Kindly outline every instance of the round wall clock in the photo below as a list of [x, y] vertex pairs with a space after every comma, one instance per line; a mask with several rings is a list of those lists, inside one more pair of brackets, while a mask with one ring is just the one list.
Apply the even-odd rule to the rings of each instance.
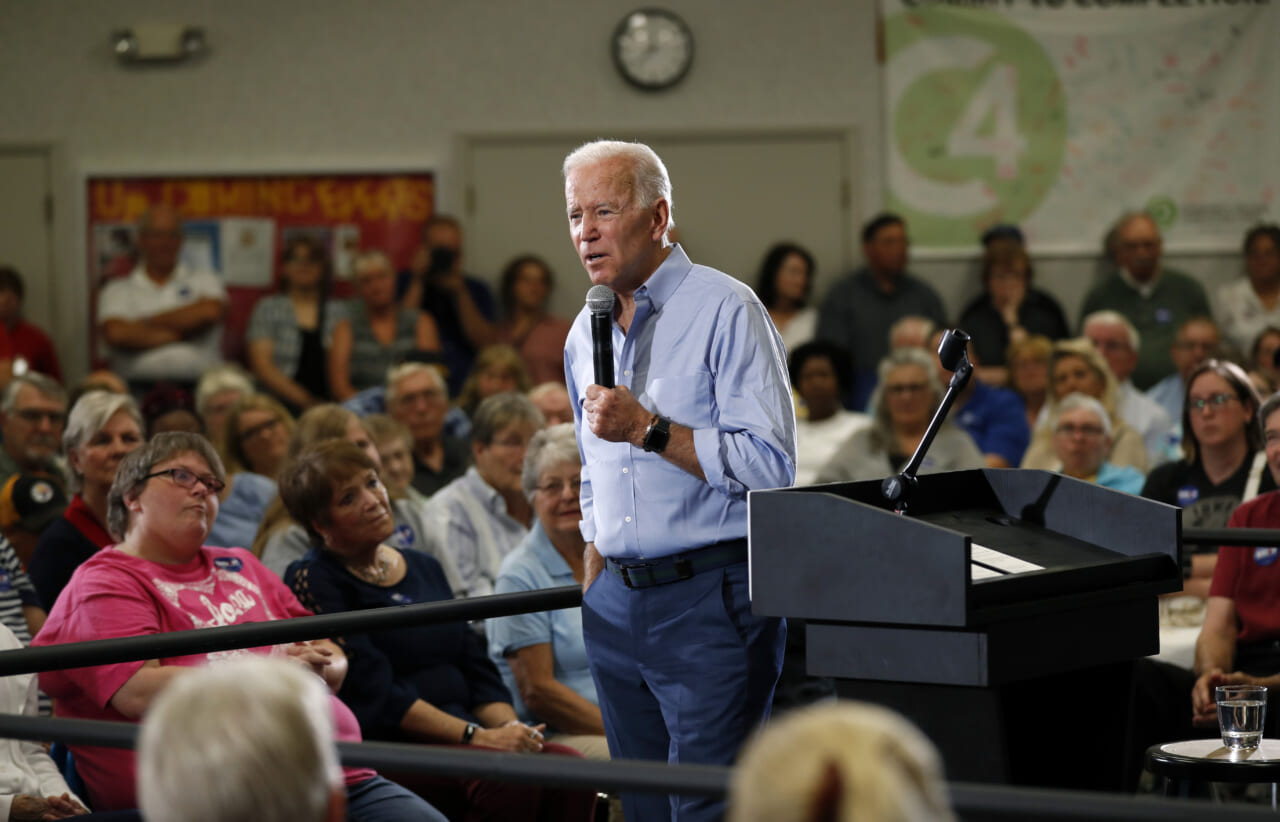
[[672, 87], [688, 73], [693, 61], [694, 43], [692, 32], [684, 20], [674, 13], [661, 8], [642, 8], [629, 13], [620, 21], [612, 36], [612, 54], [615, 65], [625, 79], [642, 90], [657, 91]]

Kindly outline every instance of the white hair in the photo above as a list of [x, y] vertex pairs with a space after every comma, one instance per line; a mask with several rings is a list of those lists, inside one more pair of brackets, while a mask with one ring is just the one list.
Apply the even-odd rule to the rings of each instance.
[[1139, 352], [1141, 339], [1139, 331], [1124, 315], [1112, 310], [1099, 310], [1086, 316], [1081, 327], [1083, 332], [1087, 333], [1087, 329], [1092, 325], [1098, 325], [1121, 326], [1127, 334], [1131, 348], [1135, 352]]
[[1112, 427], [1110, 418], [1101, 402], [1097, 399], [1079, 392], [1073, 392], [1059, 402], [1056, 409], [1052, 428], [1056, 429], [1058, 421], [1063, 413], [1074, 410], [1083, 409], [1090, 411], [1098, 418], [1100, 427], [1108, 438], [1112, 433]]
[[447, 399], [448, 389], [446, 380], [437, 368], [422, 362], [411, 361], [398, 364], [389, 368], [386, 376], [384, 396], [385, 403], [388, 407], [396, 398], [398, 392], [397, 388], [400, 382], [411, 376], [419, 374], [428, 374], [432, 377], [436, 384], [445, 394]]
[[241, 367], [232, 363], [225, 363], [204, 372], [196, 386], [195, 395], [196, 411], [202, 418], [206, 416], [207, 406], [214, 396], [225, 391], [235, 390], [246, 396], [255, 392], [251, 376]]
[[[70, 410], [63, 435], [63, 448], [65, 452], [84, 447], [92, 437], [102, 430], [116, 414], [123, 411], [134, 421], [138, 428], [140, 437], [145, 438], [145, 426], [140, 410], [132, 397], [103, 390], [91, 390], [82, 395]], [[83, 477], [80, 471], [72, 464], [70, 490], [74, 493], [82, 491]]]
[[770, 724], [747, 748], [731, 776], [728, 822], [802, 822], [818, 815], [842, 822], [950, 822], [954, 820], [938, 754], [925, 735], [903, 717], [883, 707], [841, 700], [798, 710]]
[[334, 789], [342, 789], [343, 779], [334, 744], [334, 724], [329, 694], [319, 678], [299, 666], [274, 658], [251, 656], [198, 668], [172, 681], [156, 698], [144, 719], [138, 742], [138, 800], [145, 819], [193, 822], [230, 822], [251, 819], [257, 822], [310, 822], [323, 819]]
[[541, 430], [534, 434], [528, 446], [522, 472], [522, 488], [527, 498], [532, 500], [542, 474], [549, 469], [565, 463], [572, 463], [581, 467], [581, 458], [577, 445], [573, 423], [566, 422]]
[[566, 181], [574, 170], [582, 166], [615, 160], [627, 161], [632, 173], [631, 189], [633, 200], [637, 205], [647, 208], [653, 206], [659, 200], [665, 200], [668, 206], [667, 233], [675, 226], [672, 187], [666, 167], [658, 155], [647, 145], [636, 142], [598, 140], [583, 144], [566, 156], [561, 170]]

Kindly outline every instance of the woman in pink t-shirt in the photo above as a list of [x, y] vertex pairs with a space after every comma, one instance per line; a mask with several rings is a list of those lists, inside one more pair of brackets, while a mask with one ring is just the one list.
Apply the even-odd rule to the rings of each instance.
[[[309, 615], [283, 583], [246, 550], [207, 547], [202, 544], [218, 512], [218, 493], [225, 485], [225, 471], [213, 447], [201, 435], [171, 432], [160, 434], [122, 460], [108, 496], [108, 528], [124, 540], [95, 554], [76, 571], [33, 645], [46, 645], [265, 621]], [[204, 653], [42, 673], [41, 686], [55, 699], [58, 716], [138, 722], [154, 697], [174, 678], [217, 660], [250, 653], [280, 654], [310, 668], [335, 692], [347, 673], [346, 657], [334, 642], [325, 639], [289, 645]], [[133, 753], [87, 746], [70, 746], [96, 811], [135, 806], [135, 761]], [[370, 770], [350, 768], [345, 771], [351, 815], [361, 819], [445, 819], [421, 799]], [[336, 696], [331, 699], [338, 739], [355, 742], [362, 738], [355, 717]]]

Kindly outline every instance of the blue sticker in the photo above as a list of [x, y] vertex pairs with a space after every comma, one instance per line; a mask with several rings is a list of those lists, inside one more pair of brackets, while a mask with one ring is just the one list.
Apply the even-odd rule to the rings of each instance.
[[1199, 489], [1193, 485], [1186, 485], [1177, 490], [1176, 498], [1179, 505], [1185, 507], [1190, 505], [1198, 500], [1200, 495]]
[[1253, 558], [1256, 565], [1264, 567], [1274, 564], [1280, 556], [1280, 548], [1274, 547], [1256, 547], [1254, 550]]
[[402, 547], [413, 547], [416, 536], [414, 530], [408, 525], [403, 524], [396, 527], [394, 534], [396, 538], [400, 543]]
[[243, 567], [243, 561], [235, 557], [218, 557], [214, 559], [214, 565], [220, 569], [232, 572], [240, 572]]
[[184, 285], [178, 289], [177, 296], [182, 299], [188, 299], [192, 296], [192, 292], [190, 286]]
[[409, 604], [412, 602], [412, 598], [404, 594], [397, 592], [390, 593], [390, 598], [398, 604]]
[[1168, 324], [1173, 322], [1173, 313], [1171, 309], [1165, 308], [1157, 308], [1154, 313], [1155, 322], [1161, 324]]
[[8, 591], [13, 589], [12, 582], [9, 572], [3, 569], [0, 569], [0, 591]]

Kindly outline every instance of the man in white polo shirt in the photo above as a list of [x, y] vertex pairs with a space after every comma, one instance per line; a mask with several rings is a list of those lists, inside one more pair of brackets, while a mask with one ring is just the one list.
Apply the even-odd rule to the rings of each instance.
[[183, 239], [180, 215], [172, 206], [162, 205], [149, 209], [139, 221], [137, 242], [142, 261], [127, 277], [108, 283], [98, 296], [98, 327], [108, 347], [112, 370], [138, 391], [162, 380], [193, 385], [204, 371], [221, 361], [221, 325], [228, 298], [220, 278], [212, 272], [194, 270], [179, 262]]

